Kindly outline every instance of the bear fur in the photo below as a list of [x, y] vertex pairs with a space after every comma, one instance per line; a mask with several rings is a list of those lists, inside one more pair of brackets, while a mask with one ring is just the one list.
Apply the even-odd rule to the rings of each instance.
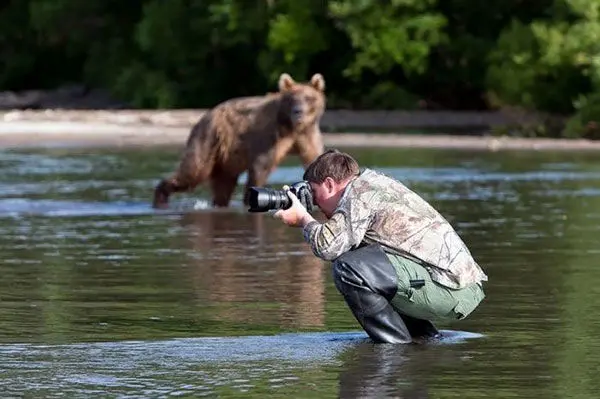
[[325, 109], [325, 82], [322, 74], [314, 74], [308, 83], [296, 83], [289, 74], [283, 73], [278, 81], [279, 91], [262, 96], [234, 98], [221, 103], [205, 113], [191, 130], [177, 170], [173, 175], [161, 181], [155, 188], [153, 204], [154, 208], [166, 208], [172, 193], [194, 190], [197, 185], [206, 181], [210, 181], [213, 207], [228, 207], [240, 174], [247, 170], [248, 176], [244, 192], [244, 204], [247, 204], [247, 193], [250, 186], [264, 186], [270, 173], [277, 167], [288, 153], [298, 154], [305, 168], [323, 151], [323, 142], [319, 124]]

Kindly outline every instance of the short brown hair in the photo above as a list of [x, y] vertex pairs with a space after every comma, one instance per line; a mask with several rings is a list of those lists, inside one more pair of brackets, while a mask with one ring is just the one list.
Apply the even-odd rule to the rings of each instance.
[[307, 181], [319, 184], [323, 182], [327, 177], [331, 177], [337, 184], [359, 174], [360, 171], [358, 163], [353, 157], [346, 153], [341, 152], [335, 149], [332, 149], [325, 152], [319, 156], [308, 166], [303, 175], [303, 179]]

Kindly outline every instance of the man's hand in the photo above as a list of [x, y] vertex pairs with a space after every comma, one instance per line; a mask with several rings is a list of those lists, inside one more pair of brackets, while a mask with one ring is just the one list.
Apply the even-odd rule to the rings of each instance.
[[273, 216], [278, 219], [281, 219], [286, 225], [294, 227], [303, 227], [311, 221], [314, 221], [314, 219], [302, 204], [296, 196], [290, 191], [288, 186], [284, 186], [284, 189], [292, 202], [292, 206], [286, 210], [278, 210]]

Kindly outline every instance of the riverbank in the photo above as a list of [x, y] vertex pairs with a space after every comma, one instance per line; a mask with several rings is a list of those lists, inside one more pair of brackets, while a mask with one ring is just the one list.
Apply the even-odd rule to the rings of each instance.
[[[448, 127], [479, 130], [513, 122], [509, 116], [499, 113], [403, 111], [366, 111], [362, 112], [342, 111], [328, 111], [322, 121], [325, 145], [329, 147], [387, 147], [410, 148], [448, 148], [496, 151], [501, 150], [596, 150], [600, 150], [600, 141], [580, 140], [498, 137], [475, 135], [380, 133], [345, 133], [344, 129], [365, 131], [382, 130], [399, 132], [417, 129], [432, 129], [442, 133]], [[43, 110], [39, 111], [12, 111], [0, 113], [0, 146], [6, 148], [52, 146], [133, 146], [156, 145], [183, 145], [193, 125], [206, 110], [109, 110], [97, 111], [63, 110]]]

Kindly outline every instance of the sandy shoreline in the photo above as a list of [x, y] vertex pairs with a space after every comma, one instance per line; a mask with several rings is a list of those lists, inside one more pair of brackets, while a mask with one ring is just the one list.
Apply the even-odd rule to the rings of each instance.
[[[5, 148], [63, 146], [126, 146], [183, 145], [189, 133], [190, 128], [204, 111], [200, 110], [158, 111], [16, 111], [0, 114], [0, 146]], [[324, 133], [324, 144], [329, 147], [385, 147], [408, 148], [436, 148], [486, 150], [550, 150], [559, 151], [564, 150], [575, 151], [600, 150], [600, 141], [553, 139], [542, 139], [476, 136], [461, 136], [433, 134], [355, 133]], [[477, 125], [500, 123], [499, 115], [480, 115], [474, 120], [472, 115], [462, 114], [452, 120], [452, 113], [439, 113], [426, 119], [426, 114], [416, 114], [416, 120], [427, 127], [448, 125], [451, 121], [456, 126], [468, 124]], [[400, 128], [408, 123], [416, 124], [414, 117], [410, 120], [410, 113], [399, 112], [387, 117], [388, 126], [392, 123]], [[349, 114], [328, 114], [329, 120], [324, 121], [328, 128], [333, 124], [343, 127], [343, 121], [347, 120]], [[382, 121], [377, 119], [383, 114], [371, 113], [371, 121], [363, 115], [361, 121], [367, 131], [369, 124], [374, 127]]]

